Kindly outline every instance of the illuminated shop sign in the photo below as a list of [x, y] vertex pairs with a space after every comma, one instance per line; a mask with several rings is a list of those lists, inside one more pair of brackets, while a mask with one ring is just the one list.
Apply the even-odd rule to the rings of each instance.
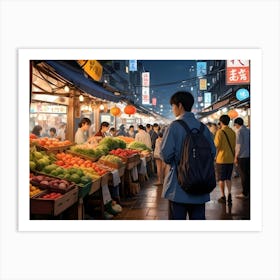
[[242, 89], [237, 90], [236, 94], [236, 98], [240, 101], [241, 101], [245, 99], [249, 98], [250, 95], [248, 90], [244, 88], [240, 88]]
[[227, 60], [226, 67], [226, 83], [227, 85], [234, 84], [232, 85], [243, 84], [249, 84], [250, 82], [250, 60], [240, 60], [235, 59], [237, 60]]

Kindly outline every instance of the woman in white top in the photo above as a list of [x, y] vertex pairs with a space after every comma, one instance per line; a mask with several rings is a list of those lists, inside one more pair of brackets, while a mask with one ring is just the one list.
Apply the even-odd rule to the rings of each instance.
[[62, 123], [59, 125], [59, 129], [57, 131], [57, 138], [62, 141], [66, 140], [65, 139], [65, 133], [66, 127], [66, 123]]
[[78, 144], [82, 144], [88, 142], [92, 141], [91, 140], [90, 137], [88, 140], [86, 133], [88, 131], [91, 124], [91, 123], [90, 119], [86, 118], [84, 118], [80, 121], [79, 126], [79, 127], [75, 134], [75, 143]]
[[144, 127], [143, 125], [139, 125], [138, 128], [138, 132], [135, 136], [135, 141], [140, 142], [144, 144], [149, 148], [151, 149], [152, 145], [151, 141], [151, 137], [150, 137], [149, 133], [146, 132]]

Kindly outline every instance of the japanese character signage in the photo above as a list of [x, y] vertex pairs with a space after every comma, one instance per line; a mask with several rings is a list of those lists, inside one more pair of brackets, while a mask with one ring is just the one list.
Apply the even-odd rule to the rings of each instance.
[[143, 72], [142, 75], [142, 86], [145, 87], [149, 87], [150, 85], [150, 73], [148, 72]]
[[204, 106], [205, 108], [211, 105], [211, 92], [204, 92]]
[[199, 90], [207, 90], [207, 79], [199, 79]]
[[77, 60], [77, 61], [84, 70], [90, 77], [96, 81], [98, 81], [100, 80], [102, 76], [103, 68], [101, 64], [96, 60]]
[[152, 98], [152, 105], [156, 106], [157, 100], [156, 98]]
[[249, 84], [250, 82], [250, 61], [248, 60], [227, 60], [226, 69], [226, 83], [227, 85], [234, 84], [234, 85], [239, 84]]
[[137, 71], [137, 60], [129, 60], [129, 71]]
[[197, 62], [197, 75], [198, 77], [203, 76], [207, 74], [207, 63], [205, 62]]
[[150, 104], [150, 98], [149, 91], [149, 87], [142, 87], [142, 104], [145, 105]]
[[142, 104], [145, 105], [150, 104], [150, 96], [149, 92], [150, 80], [150, 73], [148, 72], [143, 72], [142, 75]]

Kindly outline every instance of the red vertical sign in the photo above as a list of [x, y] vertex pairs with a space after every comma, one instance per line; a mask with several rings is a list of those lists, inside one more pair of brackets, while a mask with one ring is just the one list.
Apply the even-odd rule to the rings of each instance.
[[226, 71], [226, 84], [249, 84], [250, 82], [250, 61], [248, 60], [227, 60]]

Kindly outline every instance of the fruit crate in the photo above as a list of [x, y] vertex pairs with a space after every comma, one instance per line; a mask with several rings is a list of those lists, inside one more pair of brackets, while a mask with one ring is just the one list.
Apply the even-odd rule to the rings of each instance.
[[140, 158], [140, 155], [138, 154], [135, 154], [125, 157], [119, 155], [115, 155], [120, 158], [124, 164], [130, 163], [136, 161]]
[[39, 214], [56, 216], [60, 214], [65, 210], [77, 202], [78, 198], [78, 191], [79, 193], [78, 187], [74, 187], [74, 188], [60, 197], [55, 199], [46, 198], [42, 198], [43, 195], [53, 192], [50, 190], [45, 190], [45, 192], [38, 195], [30, 199], [30, 213], [33, 214]]
[[136, 162], [138, 162], [140, 158], [140, 155], [138, 154], [134, 154], [136, 155], [133, 155], [129, 157], [127, 157], [127, 163]]
[[35, 186], [40, 187], [42, 189], [48, 189], [52, 191], [57, 191], [63, 193], [65, 193], [69, 191], [75, 187], [76, 185], [76, 184], [67, 180], [63, 179], [47, 174], [40, 172], [32, 172], [37, 176], [41, 176], [48, 177], [54, 179], [65, 181], [69, 182], [67, 183], [69, 184], [67, 188], [63, 189], [56, 187], [48, 185], [44, 185], [40, 184], [40, 182], [35, 181], [30, 178], [30, 183], [31, 183]]
[[79, 153], [69, 150], [67, 150], [66, 153], [68, 153], [74, 156], [77, 156], [81, 158], [86, 160], [90, 160], [94, 162], [96, 162], [99, 158], [92, 157]]
[[45, 190], [44, 189], [40, 189], [40, 191], [33, 195], [30, 195], [30, 198], [37, 197], [37, 196], [45, 193]]
[[91, 187], [89, 191], [89, 195], [93, 194], [94, 193], [100, 189], [101, 183], [101, 178], [101, 177], [94, 180], [93, 181], [91, 185]]
[[83, 185], [79, 184], [78, 183], [79, 190], [78, 198], [79, 196], [79, 198], [83, 198], [88, 194], [89, 194], [91, 187], [92, 183], [91, 181], [89, 182], [88, 183]]
[[126, 169], [129, 170], [133, 169], [135, 167], [141, 163], [140, 157], [137, 157], [137, 159], [133, 161], [126, 164]]
[[101, 159], [97, 162], [100, 163], [109, 167], [114, 168], [112, 169], [117, 169], [125, 165], [123, 163], [119, 163], [113, 162], [102, 160]]
[[61, 146], [51, 147], [47, 147], [36, 144], [38, 145], [36, 145], [39, 150], [42, 150], [48, 152], [54, 152], [54, 153], [58, 152], [62, 152], [69, 149], [70, 147], [74, 145], [74, 143], [70, 143], [72, 144]]

